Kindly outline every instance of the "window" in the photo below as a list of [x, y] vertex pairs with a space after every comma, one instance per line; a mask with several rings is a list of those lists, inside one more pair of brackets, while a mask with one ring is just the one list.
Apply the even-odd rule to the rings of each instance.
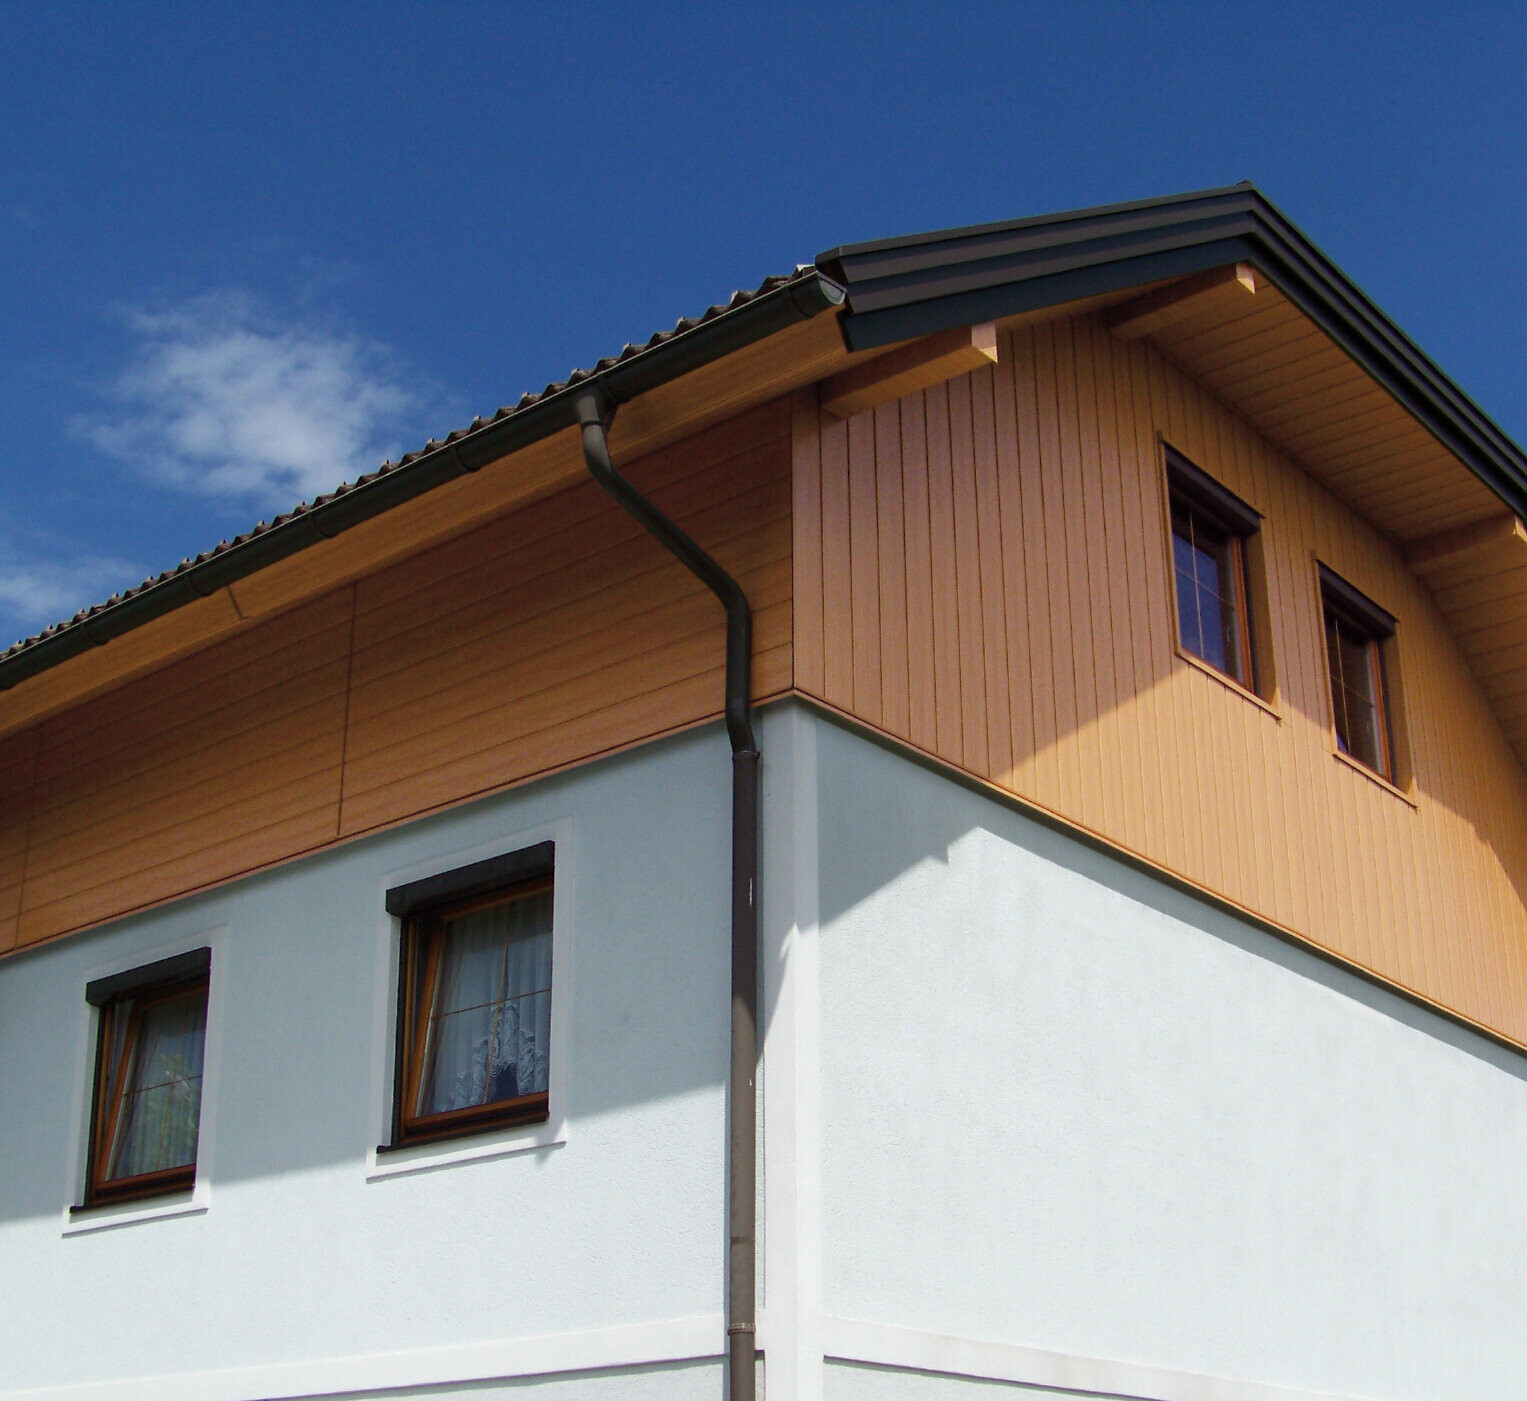
[[1335, 733], [1338, 750], [1390, 780], [1396, 776], [1383, 644], [1395, 634], [1395, 619], [1322, 564], [1320, 580]]
[[1246, 544], [1261, 526], [1257, 512], [1168, 447], [1166, 451], [1172, 549], [1178, 614], [1178, 635], [1182, 649], [1250, 690], [1258, 690], [1251, 624], [1251, 593]]
[[100, 1008], [85, 1206], [190, 1190], [195, 1180], [199, 1128], [211, 950], [203, 949], [89, 984], [86, 999]]
[[550, 842], [389, 891], [387, 909], [403, 918], [392, 1148], [548, 1118], [553, 906], [553, 848]]

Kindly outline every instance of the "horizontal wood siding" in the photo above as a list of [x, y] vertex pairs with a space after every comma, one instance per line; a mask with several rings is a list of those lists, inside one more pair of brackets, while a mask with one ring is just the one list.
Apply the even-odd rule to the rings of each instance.
[[[798, 686], [836, 708], [1073, 822], [1187, 880], [1498, 1033], [1527, 1044], [1527, 782], [1432, 599], [1390, 543], [1148, 343], [1122, 343], [1090, 317], [1020, 329], [1002, 338], [1000, 363], [843, 422], [819, 413], [810, 390], [794, 396], [796, 575]], [[1177, 655], [1160, 442], [1163, 438], [1262, 512], [1270, 644], [1279, 690], [1266, 706]], [[1409, 799], [1334, 753], [1316, 565], [1317, 557], [1398, 617], [1398, 706], [1412, 775]]]
[[34, 730], [0, 742], [0, 955], [14, 947], [17, 940], [20, 905], [35, 777], [38, 734]]
[[317, 601], [42, 724], [18, 936], [23, 945], [235, 875], [333, 838], [337, 829], [351, 607], [349, 590]]
[[[723, 616], [715, 599], [591, 482], [584, 482], [239, 634], [0, 742], [0, 953], [111, 918], [430, 810], [720, 715], [723, 699]], [[755, 604], [755, 695], [784, 692], [792, 681], [791, 426], [788, 401], [781, 399], [630, 466], [630, 475], [743, 582]]]

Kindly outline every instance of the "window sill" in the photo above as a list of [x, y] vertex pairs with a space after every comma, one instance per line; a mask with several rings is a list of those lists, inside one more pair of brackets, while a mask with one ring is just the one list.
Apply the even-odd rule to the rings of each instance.
[[1282, 724], [1282, 716], [1274, 706], [1236, 680], [1199, 658], [1188, 652], [1179, 645], [1174, 649], [1177, 657], [1199, 673], [1209, 678], [1250, 704], [1263, 711], [1277, 723]]
[[544, 1121], [466, 1137], [460, 1137], [404, 1147], [372, 1150], [365, 1180], [376, 1181], [510, 1156], [530, 1151], [561, 1146], [567, 1142], [566, 1121]]
[[1349, 769], [1354, 771], [1414, 809], [1419, 811], [1419, 804], [1415, 798], [1371, 768], [1339, 750], [1331, 750], [1332, 757]]
[[71, 1207], [66, 1211], [62, 1235], [68, 1237], [89, 1234], [157, 1220], [205, 1214], [209, 1208], [208, 1192], [204, 1183], [198, 1183], [193, 1190], [148, 1199], [140, 1198], [119, 1203], [106, 1203], [89, 1207]]

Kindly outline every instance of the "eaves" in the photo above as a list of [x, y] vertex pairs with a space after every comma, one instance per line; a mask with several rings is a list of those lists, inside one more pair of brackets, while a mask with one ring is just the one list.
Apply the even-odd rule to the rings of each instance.
[[1165, 198], [837, 247], [818, 256], [816, 265], [848, 290], [841, 322], [849, 349], [864, 350], [955, 327], [1002, 319], [1244, 262], [1253, 264], [1518, 516], [1527, 516], [1527, 456], [1348, 278], [1249, 182], [1235, 186]]

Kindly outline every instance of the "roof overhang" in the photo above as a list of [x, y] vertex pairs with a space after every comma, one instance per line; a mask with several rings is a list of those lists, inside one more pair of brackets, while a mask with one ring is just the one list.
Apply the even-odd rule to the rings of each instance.
[[1410, 568], [1429, 588], [1504, 732], [1527, 763], [1527, 456], [1254, 187], [1242, 185], [1177, 197], [842, 247], [820, 255], [817, 265], [847, 288], [847, 309], [839, 320], [847, 345], [859, 351], [981, 320], [1012, 327], [1065, 315], [1097, 313], [1116, 335], [1146, 338], [1397, 545]]
[[573, 404], [577, 387], [595, 376], [621, 410], [611, 431], [612, 450], [628, 461], [867, 357], [846, 353], [832, 315], [842, 305], [842, 289], [815, 268], [804, 268], [676, 330], [599, 365], [389, 466], [80, 615], [0, 657], [0, 735], [369, 572], [586, 478]]
[[1346, 277], [1252, 185], [1245, 183], [1227, 188], [1022, 220], [837, 247], [817, 257], [817, 265], [847, 289], [847, 312], [841, 319], [847, 346], [858, 352], [959, 326], [986, 322], [1129, 291], [1239, 263], [1250, 263], [1263, 273], [1283, 298], [1357, 365], [1517, 516], [1527, 516], [1527, 456]]

